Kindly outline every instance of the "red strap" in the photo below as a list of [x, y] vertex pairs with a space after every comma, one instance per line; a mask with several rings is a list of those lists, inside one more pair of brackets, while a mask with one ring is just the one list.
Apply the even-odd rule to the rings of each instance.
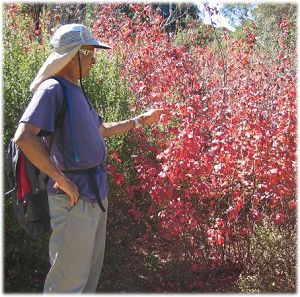
[[26, 195], [32, 191], [32, 189], [29, 181], [27, 176], [25, 164], [25, 157], [23, 153], [21, 153], [19, 157], [17, 171], [18, 182], [17, 189], [17, 197], [19, 200], [23, 200]]

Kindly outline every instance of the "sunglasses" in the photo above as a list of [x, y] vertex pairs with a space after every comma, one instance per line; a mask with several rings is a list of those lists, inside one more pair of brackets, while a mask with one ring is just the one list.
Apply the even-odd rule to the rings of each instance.
[[95, 52], [94, 50], [80, 49], [79, 48], [79, 53], [86, 56], [90, 56], [92, 58], [96, 58]]

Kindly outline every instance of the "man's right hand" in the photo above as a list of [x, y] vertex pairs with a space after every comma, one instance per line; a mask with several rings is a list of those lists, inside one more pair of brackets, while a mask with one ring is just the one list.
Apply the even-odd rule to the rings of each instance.
[[79, 198], [79, 193], [78, 188], [75, 183], [72, 182], [72, 181], [65, 177], [63, 177], [60, 181], [56, 181], [53, 187], [57, 189], [58, 188], [65, 192], [70, 198], [71, 204], [71, 206], [74, 206], [77, 202]]

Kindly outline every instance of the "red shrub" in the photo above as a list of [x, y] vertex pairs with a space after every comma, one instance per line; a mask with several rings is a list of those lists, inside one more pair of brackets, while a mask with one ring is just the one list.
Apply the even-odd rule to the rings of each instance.
[[[248, 255], [246, 243], [254, 224], [259, 223], [266, 216], [271, 217], [275, 224], [283, 224], [295, 215], [296, 175], [296, 78], [291, 54], [285, 54], [284, 34], [278, 39], [282, 50], [277, 60], [272, 60], [267, 54], [255, 51], [255, 29], [245, 29], [245, 38], [235, 40], [225, 33], [221, 40], [227, 45], [223, 49], [225, 60], [214, 47], [203, 48], [199, 45], [175, 46], [171, 36], [161, 31], [162, 18], [148, 6], [131, 5], [132, 18], [117, 10], [115, 5], [102, 5], [97, 8], [94, 34], [113, 45], [113, 54], [119, 55], [123, 62], [123, 75], [128, 80], [130, 88], [136, 95], [136, 105], [132, 111], [144, 110], [151, 107], [163, 107], [168, 111], [162, 120], [163, 125], [149, 127], [145, 133], [141, 131], [133, 136], [135, 142], [140, 145], [136, 147], [135, 167], [138, 178], [134, 185], [125, 185], [133, 198], [130, 214], [146, 226], [147, 240], [143, 240], [147, 245], [154, 244], [161, 257], [166, 254], [165, 246], [160, 244], [162, 239], [171, 244], [167, 253], [181, 256], [193, 263], [191, 267], [193, 272], [201, 268], [200, 263], [209, 262], [212, 267], [216, 267], [227, 261], [245, 261]], [[150, 200], [148, 206], [140, 202], [141, 198]]]

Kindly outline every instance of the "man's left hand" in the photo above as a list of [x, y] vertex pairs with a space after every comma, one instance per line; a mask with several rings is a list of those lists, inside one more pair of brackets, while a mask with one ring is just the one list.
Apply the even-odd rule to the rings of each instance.
[[150, 110], [144, 113], [143, 113], [137, 117], [139, 121], [140, 124], [145, 124], [158, 123], [160, 119], [160, 116], [166, 112], [162, 109], [150, 109]]

